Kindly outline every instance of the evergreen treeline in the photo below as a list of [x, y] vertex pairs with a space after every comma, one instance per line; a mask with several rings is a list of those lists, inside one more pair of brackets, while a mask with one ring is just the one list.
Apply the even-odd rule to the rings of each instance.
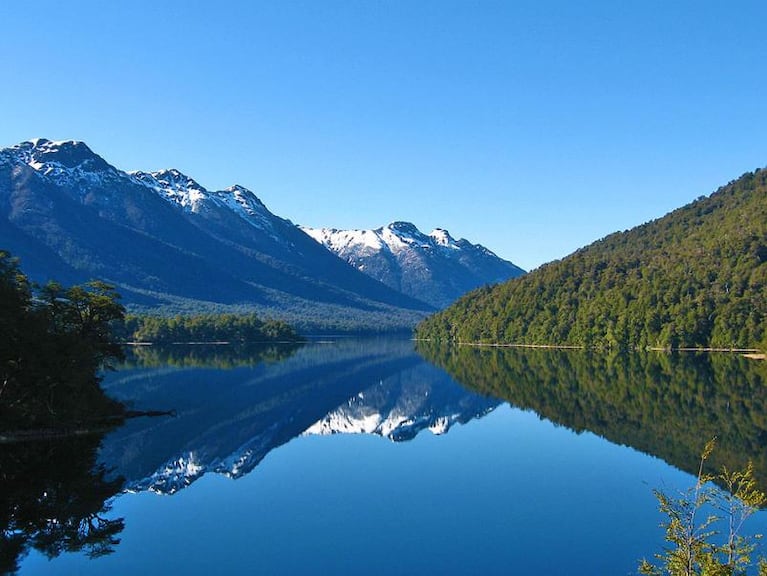
[[572, 345], [589, 347], [662, 348], [695, 347], [767, 347], [767, 170], [757, 170], [666, 216], [626, 232], [615, 233], [559, 261], [549, 263], [526, 275], [497, 286], [478, 289], [421, 323], [416, 330], [418, 338], [448, 341]]
[[0, 250], [0, 401], [0, 431], [66, 426], [108, 415], [123, 414], [122, 406], [103, 394], [97, 373], [104, 363], [121, 357], [121, 350], [113, 341], [110, 327], [112, 322], [123, 318], [124, 310], [118, 301], [119, 296], [110, 285], [98, 281], [65, 289], [54, 281], [41, 288], [34, 288], [20, 269], [18, 261], [7, 252]]
[[121, 338], [127, 341], [161, 343], [220, 342], [296, 342], [302, 339], [291, 326], [284, 322], [270, 319], [262, 320], [254, 313], [248, 314], [205, 314], [181, 316], [128, 315], [118, 330]]

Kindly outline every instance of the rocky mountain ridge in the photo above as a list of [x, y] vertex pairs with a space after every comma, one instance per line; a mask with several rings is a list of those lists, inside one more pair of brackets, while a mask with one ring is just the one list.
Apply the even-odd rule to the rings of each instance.
[[369, 278], [327, 252], [292, 223], [271, 213], [255, 194], [240, 185], [212, 193], [178, 170], [129, 173], [115, 168], [81, 142], [38, 139], [0, 150], [0, 246], [21, 258], [25, 270], [34, 281], [45, 282], [52, 277], [63, 283], [80, 283], [97, 277], [116, 285], [130, 307], [171, 312], [198, 311], [252, 311], [289, 320], [307, 329], [356, 330], [383, 326], [387, 329], [407, 329], [432, 309], [428, 305], [397, 292]]
[[317, 228], [301, 227], [307, 234], [354, 267], [392, 288], [439, 308], [445, 307], [465, 293], [482, 285], [499, 283], [524, 274], [524, 270], [498, 256], [480, 244], [474, 244], [464, 239], [455, 240], [446, 229], [437, 228], [427, 235], [422, 232], [412, 223], [399, 221], [373, 230], [341, 230], [330, 228]]

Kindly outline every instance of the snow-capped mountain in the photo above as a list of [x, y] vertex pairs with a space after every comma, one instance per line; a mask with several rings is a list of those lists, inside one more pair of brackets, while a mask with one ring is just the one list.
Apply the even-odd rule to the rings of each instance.
[[67, 284], [99, 278], [116, 284], [127, 304], [197, 309], [230, 306], [255, 310], [299, 322], [308, 320], [321, 327], [329, 322], [350, 328], [376, 325], [387, 318], [394, 318], [393, 326], [411, 326], [431, 308], [368, 278], [327, 252], [292, 223], [271, 213], [255, 194], [240, 185], [212, 192], [177, 170], [129, 173], [113, 167], [82, 142], [38, 139], [0, 150], [0, 247], [21, 258], [22, 268], [34, 281], [44, 282], [51, 278]]
[[175, 169], [147, 172], [135, 171], [130, 174], [154, 190], [162, 197], [172, 204], [177, 205], [189, 213], [204, 213], [219, 208], [226, 209], [239, 216], [247, 223], [258, 228], [272, 230], [275, 217], [252, 191], [239, 185], [234, 185], [221, 191], [208, 191], [191, 178]]
[[359, 270], [395, 289], [440, 308], [446, 306], [463, 294], [482, 285], [496, 283], [524, 274], [524, 270], [498, 256], [483, 246], [472, 243], [464, 239], [456, 240], [445, 229], [435, 229], [428, 235], [423, 233], [413, 224], [406, 222], [396, 222], [374, 230], [345, 230], [302, 227], [307, 234]]

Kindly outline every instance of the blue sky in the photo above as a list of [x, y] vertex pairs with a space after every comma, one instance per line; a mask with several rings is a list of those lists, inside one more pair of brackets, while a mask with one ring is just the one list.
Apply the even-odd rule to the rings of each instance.
[[409, 220], [426, 232], [437, 226], [485, 246], [529, 270], [611, 233], [656, 218], [767, 162], [766, 2], [651, 1], [338, 1], [332, 0], [252, 2], [135, 1], [123, 2], [38, 0], [34, 3], [0, 1], [0, 83], [0, 147], [36, 137], [82, 140], [118, 168], [151, 170], [176, 167], [213, 190], [239, 183], [253, 190], [273, 212], [303, 225], [371, 229], [395, 220]]

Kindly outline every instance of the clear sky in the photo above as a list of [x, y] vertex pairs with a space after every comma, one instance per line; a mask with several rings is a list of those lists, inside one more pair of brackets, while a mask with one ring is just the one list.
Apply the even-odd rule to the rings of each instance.
[[395, 220], [408, 220], [426, 232], [437, 226], [485, 246], [529, 270], [611, 233], [656, 218], [767, 162], [767, 2], [730, 0], [478, 1], [423, 0], [191, 1], [0, 1], [0, 147], [37, 137], [82, 140], [117, 168], [151, 170], [176, 167], [212, 190], [238, 183], [252, 189], [273, 212], [303, 225], [345, 228], [374, 228]]

